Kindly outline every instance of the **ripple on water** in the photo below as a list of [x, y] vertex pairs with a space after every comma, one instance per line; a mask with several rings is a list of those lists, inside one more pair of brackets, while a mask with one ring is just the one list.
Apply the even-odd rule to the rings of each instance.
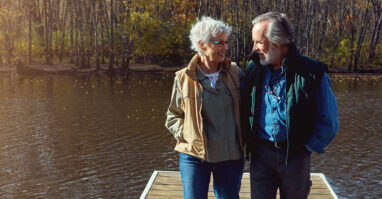
[[[178, 153], [174, 151], [175, 141], [173, 137], [164, 127], [165, 113], [169, 102], [173, 80], [173, 74], [165, 76], [154, 74], [140, 74], [119, 78], [98, 77], [82, 78], [73, 78], [69, 76], [49, 78], [43, 76], [17, 81], [5, 78], [0, 83], [0, 193], [6, 198], [138, 198], [154, 170], [178, 170]], [[337, 194], [342, 198], [377, 198], [382, 195], [381, 186], [382, 151], [381, 147], [382, 137], [382, 89], [381, 84], [371, 84], [363, 80], [343, 79], [332, 81], [333, 89], [338, 103], [340, 130], [334, 141], [327, 147], [324, 155], [313, 154], [312, 159], [312, 171], [324, 173]], [[244, 167], [247, 172], [249, 168], [248, 162]], [[377, 82], [382, 80], [372, 80]]]

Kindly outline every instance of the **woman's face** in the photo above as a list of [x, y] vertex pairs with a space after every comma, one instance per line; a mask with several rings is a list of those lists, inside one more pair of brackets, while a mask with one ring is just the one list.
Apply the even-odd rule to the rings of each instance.
[[217, 63], [221, 63], [224, 61], [225, 55], [228, 50], [228, 46], [227, 39], [228, 41], [227, 35], [223, 34], [220, 34], [215, 37], [211, 37], [207, 44], [203, 47], [201, 47], [202, 50], [207, 59], [211, 62]]

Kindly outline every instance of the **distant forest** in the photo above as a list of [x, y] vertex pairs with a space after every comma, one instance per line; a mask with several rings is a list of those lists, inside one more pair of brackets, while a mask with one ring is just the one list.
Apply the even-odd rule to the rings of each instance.
[[247, 62], [246, 58], [252, 49], [251, 28], [251, 22], [257, 15], [270, 11], [286, 13], [294, 25], [295, 31], [295, 43], [303, 54], [320, 60], [332, 66], [338, 66], [353, 71], [367, 67], [382, 68], [382, 50], [381, 41], [382, 17], [382, 0], [113, 0], [0, 0], [0, 65], [13, 65], [18, 59], [26, 63], [40, 63], [44, 64], [69, 63], [77, 65], [82, 68], [97, 67], [101, 64], [117, 65], [127, 69], [130, 63], [152, 63], [164, 66], [180, 66], [186, 63], [191, 57], [193, 53], [190, 49], [190, 42], [188, 37], [191, 26], [200, 16], [210, 16], [227, 22], [233, 29], [230, 45], [229, 56], [243, 67]]

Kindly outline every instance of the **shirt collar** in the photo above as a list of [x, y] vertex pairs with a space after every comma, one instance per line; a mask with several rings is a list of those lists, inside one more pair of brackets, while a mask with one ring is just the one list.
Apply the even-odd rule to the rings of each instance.
[[[199, 54], [195, 54], [193, 58], [192, 58], [190, 62], [187, 66], [185, 71], [188, 76], [193, 80], [197, 80], [197, 76], [196, 71], [198, 70], [196, 70], [198, 63], [200, 60], [200, 56]], [[229, 71], [231, 66], [231, 59], [230, 59], [227, 57], [225, 57], [223, 63], [220, 64], [220, 68], [221, 67], [226, 70], [223, 71]]]
[[[287, 67], [286, 65], [285, 67], [284, 63], [279, 70], [277, 70], [278, 73], [282, 73], [285, 72], [285, 71]], [[267, 65], [267, 66], [263, 68], [265, 68], [267, 72], [271, 73], [273, 70], [271, 69], [272, 65]], [[285, 61], [285, 58], [284, 59]]]
[[[197, 79], [200, 81], [206, 79], [208, 79], [208, 77], [203, 73], [199, 67], [198, 65], [196, 72], [197, 70], [196, 74], [197, 72], [196, 76], [197, 74]], [[219, 64], [219, 67], [217, 71], [218, 73], [218, 75], [224, 74], [226, 71], [226, 70], [223, 66], [222, 68], [222, 64]]]

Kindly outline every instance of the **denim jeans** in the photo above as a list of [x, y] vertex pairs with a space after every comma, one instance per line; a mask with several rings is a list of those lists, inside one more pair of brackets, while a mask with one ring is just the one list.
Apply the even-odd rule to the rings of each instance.
[[237, 160], [233, 160], [215, 163], [209, 163], [195, 157], [186, 154], [180, 153], [180, 163], [179, 165], [183, 188], [184, 196], [185, 199], [207, 199], [211, 173], [212, 173], [213, 177], [213, 188], [216, 198], [221, 199], [238, 199], [243, 171], [244, 163], [244, 159]]
[[250, 171], [251, 191], [251, 199], [275, 199], [278, 187], [280, 190], [280, 199], [305, 199], [308, 195], [312, 184], [310, 180], [310, 156], [303, 149], [302, 151], [289, 154], [290, 158], [286, 166], [286, 149], [282, 149], [259, 143], [255, 145], [255, 151], [253, 156], [251, 159]]

